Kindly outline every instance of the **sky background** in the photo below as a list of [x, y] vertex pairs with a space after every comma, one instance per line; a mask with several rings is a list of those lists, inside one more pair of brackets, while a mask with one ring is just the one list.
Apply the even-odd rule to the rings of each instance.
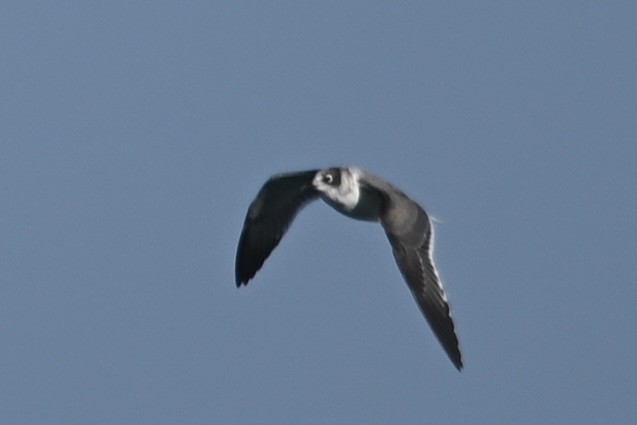
[[[595, 2], [379, 2], [330, 0], [319, 2], [258, 1], [128, 2], [2, 2], [0, 15], [0, 424], [423, 424], [628, 424], [637, 418], [637, 170], [637, 2]], [[466, 367], [458, 374], [427, 326], [400, 275], [379, 225], [349, 220], [318, 202], [300, 214], [282, 243], [248, 287], [237, 289], [234, 282], [235, 250], [248, 204], [271, 173], [335, 165], [358, 165], [394, 182], [438, 219], [435, 258], [449, 295]]]

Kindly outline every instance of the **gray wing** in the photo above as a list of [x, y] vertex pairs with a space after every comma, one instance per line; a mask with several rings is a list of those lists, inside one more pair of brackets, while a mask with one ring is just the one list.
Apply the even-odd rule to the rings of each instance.
[[461, 370], [463, 366], [459, 344], [446, 296], [433, 261], [433, 226], [425, 210], [395, 187], [373, 174], [361, 171], [361, 182], [379, 192], [385, 199], [384, 208], [381, 217], [381, 223], [391, 244], [395, 260], [419, 307], [442, 346], [457, 369]]
[[277, 245], [302, 207], [319, 195], [312, 185], [312, 181], [318, 170], [311, 170], [302, 172], [275, 175], [266, 182], [250, 205], [247, 213], [237, 249], [235, 268], [235, 275], [237, 287], [248, 283], [254, 276]]
[[423, 209], [405, 196], [398, 208], [404, 203], [409, 203], [409, 213], [405, 216], [391, 212], [392, 206], [384, 215], [381, 221], [391, 244], [394, 256], [401, 272], [422, 312], [428, 321], [434, 333], [457, 369], [461, 370], [463, 366], [459, 343], [451, 316], [447, 299], [432, 258], [433, 250], [433, 229], [431, 221]]

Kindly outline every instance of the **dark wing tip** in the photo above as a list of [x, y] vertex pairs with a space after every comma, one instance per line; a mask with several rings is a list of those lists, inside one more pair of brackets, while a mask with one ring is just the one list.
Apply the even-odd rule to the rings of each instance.
[[461, 372], [464, 367], [463, 363], [461, 358], [459, 358], [453, 362], [459, 372]]
[[235, 279], [236, 287], [239, 288], [239, 287], [247, 285], [247, 284], [249, 280], [238, 267], [236, 267], [235, 274]]
[[278, 241], [276, 240], [267, 243], [260, 241], [255, 232], [254, 225], [250, 219], [246, 219], [241, 235], [237, 249], [235, 264], [235, 281], [237, 288], [246, 285], [254, 277], [265, 261]]
[[245, 262], [245, 237], [246, 229], [244, 224], [244, 228], [241, 235], [237, 249], [236, 257], [235, 262], [235, 281], [237, 288], [241, 287], [243, 285], [247, 285], [249, 278], [247, 274], [246, 268], [244, 264]]
[[258, 270], [258, 268], [249, 268], [245, 266], [241, 260], [237, 259], [237, 262], [235, 266], [235, 283], [238, 288], [242, 286], [247, 286], [248, 282], [253, 278]]
[[[462, 371], [464, 366], [461, 353], [459, 347], [457, 337], [455, 338], [455, 344], [449, 347], [445, 346], [445, 350], [447, 353], [450, 359], [458, 371]], [[455, 332], [453, 336], [455, 337]]]
[[448, 303], [441, 293], [435, 291], [429, 291], [420, 298], [416, 298], [431, 328], [451, 361], [459, 371], [464, 367], [461, 353], [459, 340], [457, 336], [453, 319], [451, 315]]
[[419, 305], [435, 335], [454, 366], [460, 371], [464, 367], [458, 339], [455, 329], [454, 323], [449, 311], [448, 305], [444, 299], [435, 297], [416, 297]]

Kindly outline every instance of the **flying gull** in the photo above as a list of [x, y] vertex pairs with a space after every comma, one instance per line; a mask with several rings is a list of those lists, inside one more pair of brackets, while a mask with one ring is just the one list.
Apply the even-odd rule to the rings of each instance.
[[457, 369], [461, 370], [463, 365], [458, 341], [446, 296], [433, 261], [433, 248], [434, 234], [432, 222], [423, 208], [394, 186], [379, 177], [355, 167], [339, 168], [335, 167], [322, 170], [312, 170], [274, 175], [265, 183], [248, 209], [237, 250], [235, 269], [237, 287], [248, 284], [280, 241], [296, 215], [305, 205], [319, 197], [339, 212], [349, 217], [360, 220], [380, 222], [389, 240], [397, 264], [416, 301], [434, 333]]

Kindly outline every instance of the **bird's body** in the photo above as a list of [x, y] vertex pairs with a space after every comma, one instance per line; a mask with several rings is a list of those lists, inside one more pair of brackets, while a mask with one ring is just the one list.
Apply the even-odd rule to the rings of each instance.
[[430, 219], [424, 209], [392, 185], [379, 177], [355, 167], [333, 168], [275, 175], [266, 182], [249, 208], [239, 242], [235, 267], [237, 287], [247, 283], [261, 267], [266, 259], [278, 244], [296, 215], [304, 205], [319, 197], [336, 210], [349, 217], [359, 220], [380, 222], [390, 242], [395, 259], [403, 276], [420, 308], [443, 347], [456, 367], [462, 369], [462, 361], [458, 342], [446, 297], [433, 261], [433, 227]]

